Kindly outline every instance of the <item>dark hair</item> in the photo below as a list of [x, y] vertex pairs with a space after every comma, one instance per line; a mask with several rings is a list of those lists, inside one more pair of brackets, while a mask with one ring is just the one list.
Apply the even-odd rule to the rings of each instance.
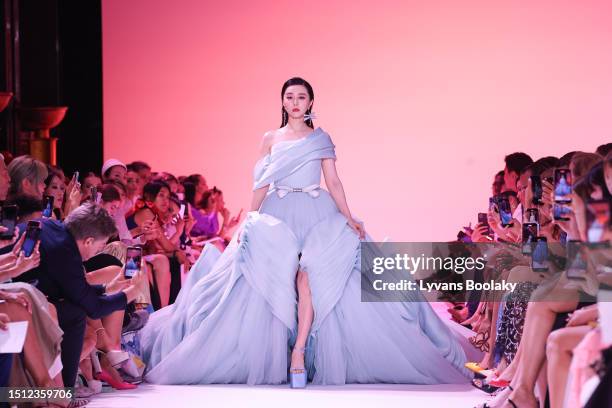
[[105, 209], [90, 202], [86, 202], [72, 211], [66, 218], [64, 222], [65, 227], [71, 234], [75, 240], [78, 240], [92, 237], [97, 240], [102, 239], [107, 239], [117, 233], [115, 222]]
[[211, 189], [209, 189], [203, 193], [202, 198], [200, 202], [200, 208], [204, 208], [208, 207], [208, 202], [209, 200], [215, 192]]
[[200, 180], [203, 176], [200, 174], [191, 174], [185, 178], [184, 182], [190, 182], [194, 184], [195, 185], [199, 184]]
[[82, 180], [86, 180], [85, 179], [90, 177], [94, 177], [101, 178], [96, 173], [92, 171], [89, 171], [85, 173], [85, 174], [82, 178]]
[[126, 186], [123, 182], [119, 180], [113, 179], [108, 182], [108, 184], [110, 184], [119, 189], [125, 194], [127, 194], [127, 190]]
[[141, 170], [151, 170], [151, 167], [146, 163], [142, 161], [134, 161], [126, 166], [129, 171], [139, 172]]
[[162, 181], [153, 181], [146, 184], [143, 189], [143, 197], [145, 201], [150, 201], [150, 202], [154, 201], [157, 196], [163, 187], [170, 191], [168, 184]]
[[505, 160], [506, 166], [509, 172], [512, 171], [520, 175], [522, 173], [523, 173], [526, 167], [533, 163], [533, 161], [531, 157], [525, 153], [521, 152], [516, 152], [506, 156], [504, 160]]
[[180, 207], [181, 203], [179, 198], [177, 194], [175, 193], [171, 193], [170, 196], [170, 201], [175, 203], [176, 205]]
[[526, 167], [523, 173], [531, 170], [531, 176], [538, 176], [547, 170], [555, 167], [558, 165], [559, 159], [553, 156], [549, 156], [538, 159], [534, 162]]
[[605, 179], [603, 165], [603, 160], [592, 167], [585, 177], [591, 189], [589, 192], [589, 195], [593, 190], [593, 186], [599, 186], [602, 190], [603, 194], [603, 198], [609, 201], [612, 199], [612, 197], [607, 187]]
[[596, 152], [597, 153], [604, 157], [611, 151], [612, 151], [612, 143], [605, 143], [607, 144], [603, 144], [597, 147]]
[[48, 165], [47, 166], [47, 176], [44, 181], [46, 187], [48, 188], [52, 181], [54, 177], [60, 178], [59, 179], [63, 182], [65, 182], [63, 175], [63, 174], [60, 169], [54, 166]]
[[184, 195], [185, 199], [188, 203], [194, 207], [196, 207], [195, 199], [196, 189], [196, 184], [190, 181], [184, 181], [183, 183], [184, 191]]
[[20, 219], [31, 215], [36, 212], [39, 212], [43, 210], [43, 205], [42, 201], [35, 197], [30, 195], [18, 194], [20, 195], [15, 196], [9, 200], [6, 201], [5, 205], [17, 205], [18, 209], [17, 217]]
[[560, 156], [559, 161], [557, 167], [561, 168], [565, 168], [569, 167], [570, 164], [573, 156], [578, 152], [576, 151], [572, 151], [565, 154], [561, 157]]
[[115, 201], [121, 201], [121, 197], [119, 191], [117, 190], [118, 186], [113, 183], [107, 183], [102, 185], [101, 190], [101, 200], [107, 203]]
[[[281, 101], [283, 100], [286, 90], [289, 86], [298, 85], [303, 85], [306, 89], [312, 102], [314, 99], [314, 92], [312, 86], [305, 80], [299, 77], [293, 77], [288, 80], [283, 84], [281, 92]], [[282, 116], [281, 127], [285, 126], [288, 122], [288, 114], [283, 106], [281, 106]], [[312, 119], [309, 119], [304, 122], [311, 128], [314, 128], [312, 121]], [[311, 106], [306, 112], [306, 114], [311, 114]]]

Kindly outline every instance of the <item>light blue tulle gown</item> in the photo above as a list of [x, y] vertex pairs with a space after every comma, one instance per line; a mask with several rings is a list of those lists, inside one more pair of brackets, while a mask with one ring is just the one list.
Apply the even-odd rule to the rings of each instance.
[[270, 189], [258, 212], [250, 212], [222, 255], [214, 246], [207, 246], [191, 271], [175, 303], [153, 314], [143, 331], [141, 339], [144, 358], [148, 365], [147, 382], [164, 384], [197, 384], [220, 383], [277, 384], [287, 382], [288, 353], [297, 329], [296, 273], [299, 267], [308, 274], [314, 310], [314, 319], [308, 343], [307, 364], [312, 382], [316, 384], [373, 383], [379, 382], [421, 384], [467, 382], [465, 340], [440, 319], [426, 302], [361, 303], [360, 240], [349, 226], [328, 192], [320, 188], [322, 159], [336, 158], [333, 144], [329, 135], [318, 127], [306, 137], [274, 144], [270, 153], [257, 162], [254, 172], [254, 190], [270, 184]]

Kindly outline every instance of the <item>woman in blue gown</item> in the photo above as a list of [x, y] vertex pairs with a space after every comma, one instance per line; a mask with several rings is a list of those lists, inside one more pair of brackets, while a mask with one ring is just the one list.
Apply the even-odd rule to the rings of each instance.
[[[361, 223], [351, 216], [335, 166], [335, 147], [329, 135], [320, 128], [313, 129], [310, 113], [314, 96], [311, 86], [302, 78], [292, 78], [284, 84], [281, 94], [283, 122], [280, 129], [266, 133], [254, 172], [253, 199], [251, 210], [223, 253], [208, 245], [191, 271], [175, 303], [153, 314], [142, 332], [143, 355], [148, 365], [147, 381], [164, 384], [198, 384], [221, 383], [278, 384], [287, 382], [288, 366], [296, 372], [305, 367], [314, 384], [389, 383], [429, 384], [466, 382], [464, 339], [440, 320], [427, 302], [361, 303], [361, 239], [369, 240]], [[322, 169], [329, 192], [319, 186]]]

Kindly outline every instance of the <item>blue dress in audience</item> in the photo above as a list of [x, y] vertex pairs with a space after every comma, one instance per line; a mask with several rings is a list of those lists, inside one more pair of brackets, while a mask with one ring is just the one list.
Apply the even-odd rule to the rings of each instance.
[[[250, 212], [223, 253], [208, 245], [190, 272], [176, 303], [153, 314], [142, 332], [143, 356], [148, 364], [147, 381], [162, 384], [198, 384], [221, 383], [277, 384], [286, 382], [291, 343], [297, 328], [295, 278], [299, 267], [307, 273], [312, 294], [314, 317], [306, 359], [313, 384], [378, 383], [378, 382], [424, 384], [467, 382], [468, 376], [463, 366], [467, 359], [462, 344], [470, 344], [440, 319], [427, 302], [361, 303], [360, 241], [326, 190], [319, 188], [322, 159], [336, 159], [334, 146], [329, 135], [318, 127], [304, 138], [276, 143], [269, 154], [257, 161], [253, 190], [270, 185], [270, 189], [258, 212]], [[287, 188], [303, 188], [295, 192]]]

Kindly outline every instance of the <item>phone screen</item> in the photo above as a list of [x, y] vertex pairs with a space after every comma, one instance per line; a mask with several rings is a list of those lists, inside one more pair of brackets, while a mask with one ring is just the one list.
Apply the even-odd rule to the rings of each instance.
[[535, 245], [533, 249], [532, 256], [532, 270], [537, 272], [542, 271], [548, 271], [548, 254], [547, 239], [544, 237], [537, 237]]
[[539, 224], [539, 210], [536, 208], [530, 208], [525, 211], [525, 222], [531, 223], [535, 223]]
[[582, 255], [580, 250], [583, 243], [580, 241], [574, 241], [572, 240], [567, 242], [567, 258], [568, 262], [567, 273], [567, 278], [570, 279], [580, 280], [584, 280], [586, 275], [587, 265]]
[[54, 198], [53, 196], [45, 195], [43, 201], [43, 209], [42, 216], [46, 218], [50, 218], [53, 214], [54, 202]]
[[571, 203], [572, 184], [571, 173], [569, 169], [556, 169], [554, 173], [554, 201], [558, 203]]
[[0, 233], [0, 238], [5, 240], [13, 238], [17, 221], [18, 207], [15, 205], [6, 206], [2, 207], [2, 225], [9, 230], [1, 234]]
[[486, 235], [490, 235], [491, 233], [491, 231], [488, 223], [487, 214], [485, 213], [478, 213], [478, 223], [482, 225], [486, 226], [485, 236]]
[[27, 223], [26, 235], [22, 247], [25, 256], [27, 257], [31, 256], [40, 238], [41, 229], [41, 225], [39, 221], [31, 221]]
[[543, 192], [541, 180], [540, 176], [531, 176], [530, 179], [531, 179], [532, 199], [532, 203], [535, 205], [539, 205], [543, 202], [541, 201]]
[[142, 248], [138, 247], [128, 247], [126, 257], [125, 272], [124, 276], [130, 280], [142, 267]]
[[587, 203], [587, 239], [589, 243], [599, 243], [602, 241], [603, 235], [610, 226], [610, 203], [606, 200], [592, 200]]
[[536, 240], [538, 233], [538, 223], [524, 223], [522, 226], [522, 254], [532, 254]]
[[501, 197], [497, 200], [498, 202], [498, 206], [500, 217], [501, 223], [504, 227], [512, 225], [512, 212], [510, 203], [508, 197]]
[[555, 220], [564, 221], [566, 221], [570, 220], [569, 215], [572, 211], [570, 207], [566, 204], [558, 203], [554, 203], [553, 206], [553, 216]]

